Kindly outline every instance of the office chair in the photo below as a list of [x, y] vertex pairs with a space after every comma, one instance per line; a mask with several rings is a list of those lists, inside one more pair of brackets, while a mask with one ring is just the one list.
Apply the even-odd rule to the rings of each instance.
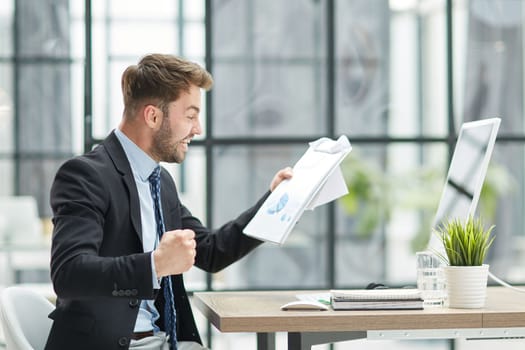
[[34, 244], [43, 240], [43, 228], [40, 220], [36, 198], [31, 196], [0, 196], [0, 212], [4, 219], [3, 229], [0, 233], [0, 239], [7, 243], [19, 245], [24, 244]]
[[0, 196], [0, 227], [0, 244], [4, 244], [8, 249], [6, 252], [8, 273], [0, 278], [1, 282], [7, 285], [24, 282], [48, 282], [50, 254], [49, 241], [44, 237], [43, 226], [39, 215], [36, 197], [30, 196]]
[[48, 318], [48, 314], [56, 307], [42, 295], [30, 289], [18, 286], [10, 286], [2, 290], [0, 296], [0, 316], [4, 332], [7, 350], [43, 350], [53, 321]]

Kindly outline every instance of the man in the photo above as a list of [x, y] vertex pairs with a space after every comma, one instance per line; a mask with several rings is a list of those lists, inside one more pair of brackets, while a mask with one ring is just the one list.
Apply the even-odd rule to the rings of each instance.
[[[122, 77], [124, 108], [121, 124], [93, 151], [68, 161], [58, 170], [51, 191], [54, 229], [52, 242], [51, 275], [57, 298], [57, 308], [49, 315], [54, 321], [46, 346], [46, 350], [95, 349], [203, 349], [184, 287], [182, 274], [194, 265], [209, 272], [216, 272], [244, 256], [262, 242], [241, 233], [269, 193], [265, 194], [255, 206], [213, 232], [202, 225], [179, 200], [175, 184], [166, 170], [160, 168], [160, 189], [158, 179], [158, 163], [162, 161], [180, 163], [184, 160], [190, 141], [202, 131], [199, 119], [201, 89], [209, 89], [213, 83], [210, 74], [200, 66], [170, 55], [153, 54], [144, 57], [138, 64], [128, 67]], [[271, 191], [283, 180], [291, 177], [291, 170], [287, 168], [277, 172], [270, 185]]]

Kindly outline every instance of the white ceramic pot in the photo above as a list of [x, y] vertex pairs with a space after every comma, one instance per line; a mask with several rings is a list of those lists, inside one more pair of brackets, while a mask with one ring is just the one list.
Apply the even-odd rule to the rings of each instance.
[[489, 264], [485, 264], [481, 266], [445, 266], [444, 268], [448, 299], [448, 306], [452, 308], [482, 308], [485, 304]]

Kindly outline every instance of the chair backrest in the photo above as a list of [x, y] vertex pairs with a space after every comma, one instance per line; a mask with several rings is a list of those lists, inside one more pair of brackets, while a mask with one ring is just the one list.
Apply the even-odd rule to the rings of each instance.
[[17, 286], [10, 286], [2, 290], [0, 296], [0, 315], [7, 347], [7, 350], [43, 350], [45, 346], [52, 322], [47, 316], [56, 307], [42, 295], [28, 288]]
[[0, 240], [4, 240], [14, 244], [18, 243], [21, 244], [25, 243], [34, 244], [40, 242], [43, 237], [43, 233], [42, 224], [39, 217], [36, 198], [29, 196], [0, 196], [0, 215], [3, 219], [3, 232], [0, 232]]

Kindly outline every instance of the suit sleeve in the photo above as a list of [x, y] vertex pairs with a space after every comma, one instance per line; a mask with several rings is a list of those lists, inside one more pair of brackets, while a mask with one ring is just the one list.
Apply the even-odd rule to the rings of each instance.
[[[54, 214], [53, 219], [54, 226], [51, 256], [51, 276], [56, 293], [60, 298], [109, 297], [132, 297], [150, 299], [154, 297], [150, 259], [150, 253], [141, 253], [140, 241], [132, 231], [129, 222], [129, 205], [125, 202], [125, 193], [121, 194], [121, 204], [116, 197], [115, 189], [125, 192], [121, 179], [102, 173], [104, 168], [92, 164], [84, 158], [76, 158], [65, 163], [58, 171], [51, 189], [51, 206]], [[119, 206], [125, 209], [117, 209]]]
[[182, 213], [183, 227], [192, 229], [196, 232], [197, 252], [195, 265], [200, 268], [208, 272], [217, 272], [245, 256], [263, 242], [257, 239], [247, 236], [242, 232], [245, 227], [253, 217], [270, 193], [269, 190], [254, 206], [244, 212], [235, 219], [228, 222], [216, 230], [210, 230], [204, 227], [198, 219], [192, 216], [190, 212], [186, 207], [182, 206]]

